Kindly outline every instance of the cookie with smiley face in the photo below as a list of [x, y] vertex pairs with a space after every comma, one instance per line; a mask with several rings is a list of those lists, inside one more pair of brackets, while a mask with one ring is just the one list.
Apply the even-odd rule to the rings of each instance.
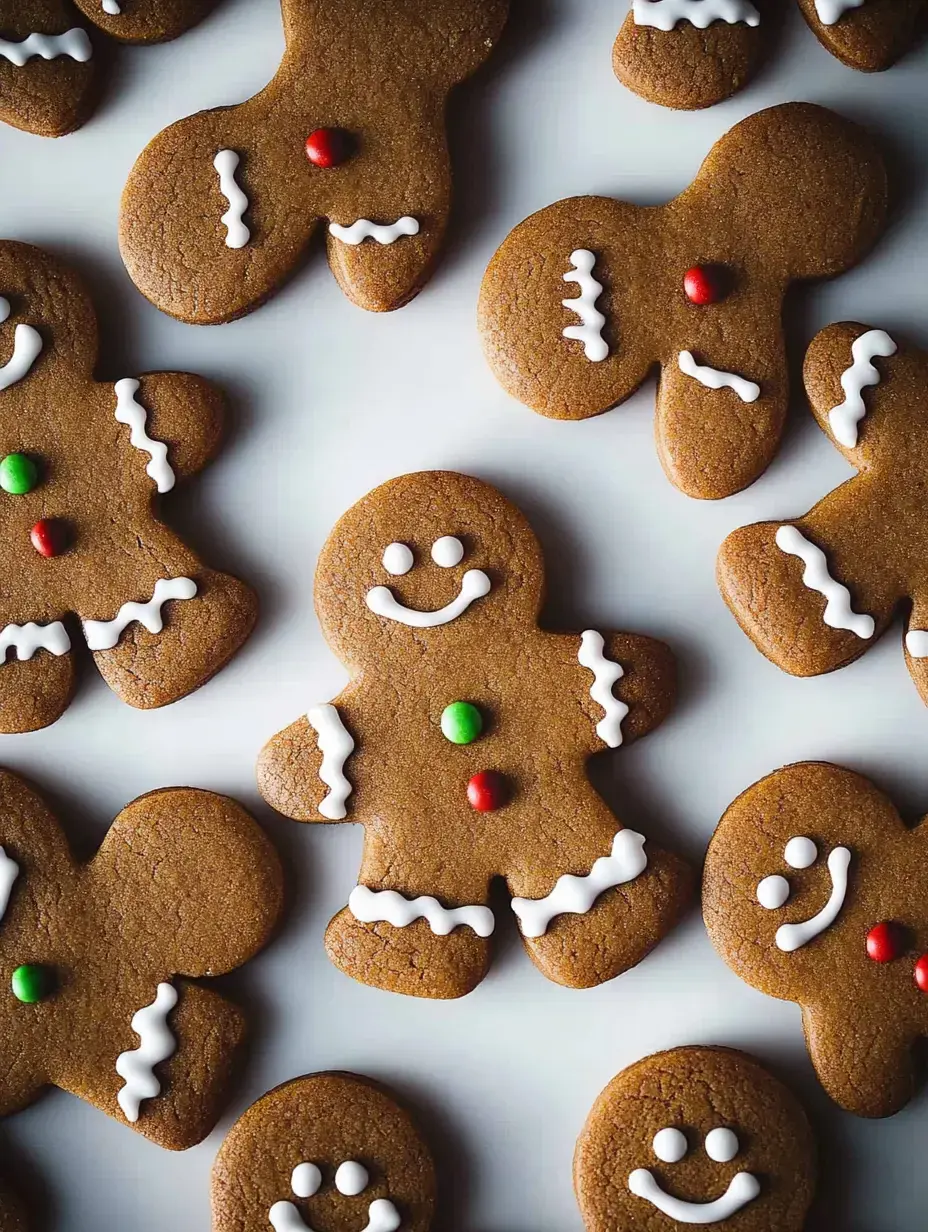
[[752, 1057], [729, 1048], [690, 1046], [659, 1053], [634, 1064], [613, 1080], [600, 1095], [579, 1138], [574, 1161], [574, 1183], [587, 1232], [677, 1232], [694, 1225], [724, 1228], [725, 1232], [802, 1232], [816, 1186], [816, 1147], [806, 1115], [793, 1095]]
[[862, 776], [826, 763], [802, 763], [783, 768], [748, 789], [728, 808], [711, 842], [704, 870], [703, 907], [708, 932], [722, 957], [742, 979], [767, 994], [800, 1004], [810, 1058], [825, 1089], [846, 1111], [868, 1117], [886, 1117], [902, 1109], [918, 1086], [914, 1050], [928, 1029], [928, 824], [907, 828], [890, 800]]
[[327, 950], [335, 963], [360, 981], [412, 995], [455, 998], [472, 990], [486, 973], [496, 920], [488, 903], [491, 880], [505, 878], [526, 948], [546, 977], [574, 988], [600, 984], [638, 962], [678, 920], [690, 896], [691, 874], [677, 858], [621, 826], [587, 780], [586, 763], [595, 753], [633, 741], [661, 723], [674, 696], [674, 660], [666, 646], [648, 637], [605, 632], [553, 633], [538, 627], [544, 596], [544, 566], [539, 544], [523, 515], [498, 492], [477, 479], [449, 472], [425, 472], [394, 479], [358, 502], [339, 522], [322, 551], [316, 575], [315, 607], [328, 643], [351, 672], [351, 682], [334, 703], [317, 705], [271, 741], [261, 755], [257, 777], [264, 799], [287, 816], [305, 822], [359, 821], [367, 827], [359, 882], [327, 930]]

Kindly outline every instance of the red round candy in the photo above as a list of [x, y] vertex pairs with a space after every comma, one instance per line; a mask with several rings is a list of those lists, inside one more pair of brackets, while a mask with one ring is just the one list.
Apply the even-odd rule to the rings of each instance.
[[323, 127], [313, 131], [307, 138], [305, 144], [306, 155], [310, 162], [321, 168], [332, 168], [346, 161], [351, 156], [352, 144], [349, 136], [343, 129]]
[[922, 992], [928, 993], [928, 953], [919, 958], [915, 965], [914, 974], [916, 984]]
[[724, 298], [724, 290], [722, 278], [720, 272], [714, 266], [693, 266], [685, 272], [683, 281], [685, 293], [690, 302], [701, 306], [715, 303]]
[[475, 774], [469, 781], [467, 787], [467, 800], [476, 811], [483, 812], [491, 812], [500, 808], [506, 803], [507, 795], [506, 781], [502, 775], [494, 771], [485, 771]]
[[30, 533], [30, 537], [33, 547], [43, 556], [48, 558], [56, 556], [64, 550], [65, 540], [63, 529], [59, 523], [52, 519], [42, 519], [33, 526]]
[[890, 921], [884, 921], [873, 927], [867, 935], [866, 946], [868, 957], [872, 960], [879, 963], [887, 963], [899, 957], [902, 952], [902, 939], [898, 927]]

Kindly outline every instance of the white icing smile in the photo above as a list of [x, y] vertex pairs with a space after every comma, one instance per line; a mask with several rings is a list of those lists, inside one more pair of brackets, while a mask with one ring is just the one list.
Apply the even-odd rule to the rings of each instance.
[[[431, 628], [449, 623], [465, 613], [474, 601], [487, 595], [491, 588], [490, 578], [481, 570], [475, 569], [464, 572], [458, 596], [442, 608], [434, 611], [422, 611], [410, 608], [399, 602], [386, 586], [377, 586], [370, 589], [365, 596], [367, 607], [377, 615], [414, 628]], [[432, 545], [432, 560], [442, 568], [455, 567], [464, 557], [464, 545], [454, 536], [443, 536]], [[414, 559], [411, 551], [406, 544], [392, 543], [385, 549], [382, 562], [385, 570], [393, 576], [403, 576], [413, 568]]]
[[[27, 376], [43, 348], [42, 337], [33, 326], [21, 323], [17, 325], [14, 331], [14, 347], [12, 356], [7, 363], [0, 368], [0, 391], [8, 389]], [[11, 311], [10, 301], [0, 296], [0, 323], [6, 321]]]
[[[341, 1162], [335, 1173], [335, 1186], [339, 1193], [348, 1196], [358, 1196], [368, 1187], [370, 1177], [367, 1169], [360, 1163], [354, 1160]], [[368, 1206], [368, 1221], [362, 1232], [397, 1232], [401, 1224], [401, 1216], [390, 1199], [375, 1199]], [[268, 1218], [274, 1232], [313, 1232], [295, 1205], [288, 1201], [278, 1201], [269, 1209]], [[295, 1196], [305, 1199], [314, 1196], [322, 1186], [322, 1174], [318, 1166], [311, 1162], [302, 1162], [294, 1168], [291, 1177], [291, 1187]]]
[[[821, 910], [809, 919], [779, 926], [775, 936], [775, 944], [782, 952], [793, 952], [803, 947], [822, 933], [836, 921], [844, 905], [848, 887], [848, 872], [852, 856], [848, 848], [839, 846], [830, 851], [827, 862], [832, 887], [829, 900]], [[791, 888], [786, 878], [776, 874], [762, 879], [757, 887], [756, 896], [758, 903], [767, 910], [779, 910], [790, 900]], [[812, 840], [804, 836], [797, 836], [790, 839], [784, 851], [784, 859], [789, 866], [796, 869], [810, 868], [818, 858], [818, 849]]]
[[629, 1174], [628, 1189], [636, 1196], [648, 1202], [669, 1218], [683, 1224], [704, 1225], [725, 1221], [736, 1214], [760, 1194], [760, 1184], [752, 1173], [740, 1172], [733, 1177], [725, 1194], [712, 1202], [696, 1203], [682, 1200], [666, 1193], [649, 1170], [638, 1169]]

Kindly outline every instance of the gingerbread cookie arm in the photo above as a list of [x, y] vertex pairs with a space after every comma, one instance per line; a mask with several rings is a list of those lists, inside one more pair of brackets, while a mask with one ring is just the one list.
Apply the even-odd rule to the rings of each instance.
[[822, 45], [833, 55], [849, 67], [867, 72], [882, 71], [892, 66], [913, 44], [926, 7], [924, 0], [798, 0], [800, 8], [810, 27]]
[[216, 5], [219, 0], [108, 0], [104, 5], [103, 0], [73, 0], [84, 16], [111, 37], [127, 43], [157, 43], [171, 40], [178, 37], [203, 19]]
[[161, 494], [172, 489], [176, 480], [194, 475], [210, 461], [219, 447], [225, 410], [225, 398], [218, 388], [203, 378], [192, 373], [144, 373], [138, 380], [126, 379], [116, 384], [117, 416], [129, 429], [131, 442], [149, 456], [146, 469]]
[[272, 738], [261, 752], [257, 767], [257, 782], [262, 796], [273, 809], [294, 820], [308, 822], [358, 821], [370, 815], [369, 784], [359, 795], [357, 777], [360, 760], [355, 716], [349, 690], [334, 702], [310, 707], [307, 713]]
[[22, 130], [48, 137], [62, 136], [78, 128], [88, 116], [94, 101], [95, 51], [90, 38], [66, 0], [45, 0], [41, 3], [24, 4], [19, 0], [3, 0], [0, 4], [0, 28], [4, 37], [0, 39], [0, 120]]
[[0, 665], [0, 733], [14, 734], [40, 730], [55, 722], [67, 708], [73, 694], [75, 671], [70, 632], [62, 619], [64, 612], [50, 618], [19, 623], [10, 620], [3, 625], [0, 635], [4, 658]]

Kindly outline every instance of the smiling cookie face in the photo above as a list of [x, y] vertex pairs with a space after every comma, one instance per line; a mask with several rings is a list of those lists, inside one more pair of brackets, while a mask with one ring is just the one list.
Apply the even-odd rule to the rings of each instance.
[[600, 1096], [579, 1139], [574, 1164], [575, 1188], [588, 1232], [669, 1232], [694, 1225], [724, 1227], [732, 1232], [800, 1232], [815, 1185], [815, 1149], [808, 1123], [799, 1105], [785, 1088], [747, 1055], [729, 1049], [689, 1047], [661, 1053], [641, 1061], [618, 1076]]

